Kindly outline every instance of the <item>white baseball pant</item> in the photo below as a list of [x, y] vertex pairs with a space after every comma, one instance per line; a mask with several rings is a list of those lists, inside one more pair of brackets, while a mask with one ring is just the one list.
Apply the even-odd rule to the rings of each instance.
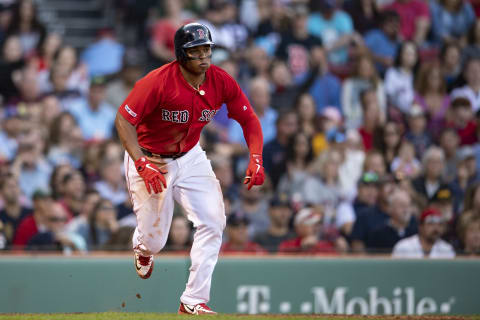
[[222, 241], [222, 235], [226, 222], [222, 193], [219, 182], [216, 178], [210, 163], [201, 147], [198, 143], [194, 148], [178, 159], [163, 159], [161, 163], [156, 162], [154, 158], [148, 158], [160, 167], [164, 167], [169, 171], [165, 176], [168, 187], [158, 194], [148, 194], [143, 180], [137, 173], [134, 163], [126, 151], [124, 161], [127, 183], [137, 221], [137, 225], [133, 237], [133, 249], [144, 256], [157, 253], [164, 247], [167, 240], [171, 224], [175, 200], [183, 207], [187, 214], [187, 218], [191, 221], [196, 229], [190, 254], [191, 260], [190, 275], [184, 291], [180, 299], [183, 303], [194, 305], [209, 302], [212, 274], [217, 260]]

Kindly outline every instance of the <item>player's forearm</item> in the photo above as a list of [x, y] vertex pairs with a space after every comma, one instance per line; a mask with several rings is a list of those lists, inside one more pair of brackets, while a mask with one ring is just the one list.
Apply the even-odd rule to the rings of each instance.
[[135, 161], [144, 155], [143, 154], [138, 143], [137, 135], [135, 127], [128, 122], [119, 112], [117, 114], [115, 121], [115, 125], [121, 142], [124, 147], [132, 159]]
[[246, 142], [249, 148], [250, 154], [262, 154], [263, 150], [263, 135], [261, 126], [260, 122], [256, 116], [250, 118], [245, 122], [241, 124]]

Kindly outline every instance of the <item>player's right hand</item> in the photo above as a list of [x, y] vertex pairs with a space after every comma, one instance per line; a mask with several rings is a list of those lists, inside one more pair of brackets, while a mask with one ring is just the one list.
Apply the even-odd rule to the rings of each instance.
[[135, 161], [135, 166], [138, 173], [141, 176], [145, 183], [148, 194], [149, 192], [150, 194], [152, 189], [154, 193], [162, 192], [162, 184], [164, 189], [167, 187], [166, 180], [164, 176], [167, 172], [165, 169], [158, 168], [155, 164], [151, 163], [146, 157], [142, 157]]

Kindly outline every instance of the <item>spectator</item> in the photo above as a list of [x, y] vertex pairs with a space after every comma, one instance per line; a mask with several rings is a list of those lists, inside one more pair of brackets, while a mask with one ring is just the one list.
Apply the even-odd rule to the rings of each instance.
[[45, 191], [48, 190], [48, 183], [52, 170], [52, 166], [47, 161], [43, 154], [44, 153], [45, 141], [39, 129], [31, 129], [20, 144], [18, 149], [18, 153], [12, 166], [12, 172], [18, 177], [21, 190], [28, 198], [31, 198], [35, 190], [40, 189]]
[[344, 81], [342, 85], [342, 108], [345, 119], [345, 126], [349, 129], [358, 129], [362, 122], [361, 93], [365, 90], [370, 89], [375, 90], [380, 110], [384, 118], [386, 113], [386, 98], [382, 80], [379, 77], [374, 67], [373, 62], [369, 56], [364, 55], [357, 58], [355, 68], [352, 76]]
[[402, 135], [401, 130], [398, 124], [392, 121], [390, 121], [385, 124], [383, 128], [381, 127], [376, 131], [374, 145], [376, 149], [382, 151], [386, 167], [390, 173], [392, 163], [395, 158], [398, 154], [399, 149], [402, 141]]
[[455, 231], [458, 216], [454, 210], [454, 201], [452, 189], [450, 185], [446, 185], [439, 188], [431, 200], [429, 206], [434, 208], [441, 213], [445, 223], [444, 225], [443, 238], [451, 243], [459, 242], [456, 236]]
[[113, 75], [119, 72], [122, 68], [122, 60], [125, 50], [124, 46], [116, 39], [113, 30], [107, 28], [98, 30], [97, 38], [94, 42], [88, 45], [82, 53], [80, 60], [86, 64], [91, 77], [106, 76]]
[[[76, 49], [71, 46], [62, 46], [55, 52], [53, 63], [50, 69], [39, 73], [39, 77], [40, 87], [42, 92], [49, 92], [53, 91], [57, 92], [61, 90], [78, 92], [85, 96], [88, 93], [89, 87], [88, 69], [86, 65], [78, 60], [77, 52]], [[54, 76], [62, 75], [64, 84], [63, 83], [63, 88], [59, 88], [58, 79], [55, 78], [52, 73], [58, 73]]]
[[425, 153], [422, 159], [423, 173], [418, 177], [412, 181], [412, 185], [415, 190], [419, 196], [427, 200], [431, 199], [434, 195], [437, 190], [445, 183], [442, 176], [443, 176], [445, 157], [443, 150], [435, 146], [431, 146]]
[[457, 171], [453, 179], [449, 184], [450, 188], [452, 189], [453, 199], [453, 213], [458, 214], [464, 210], [464, 201], [467, 190], [470, 185], [469, 180], [469, 176], [466, 161], [455, 164], [454, 169]]
[[0, 211], [0, 222], [2, 225], [2, 233], [5, 238], [5, 246], [12, 244], [15, 233], [20, 223], [31, 211], [31, 210], [23, 205], [20, 198], [20, 189], [16, 177], [10, 173], [1, 176], [0, 182], [0, 195], [3, 202], [3, 207]]
[[33, 213], [27, 216], [21, 221], [16, 230], [13, 241], [13, 249], [23, 249], [32, 238], [34, 236], [41, 230], [45, 228], [45, 221], [47, 218], [48, 213], [51, 209], [53, 201], [51, 195], [43, 191], [38, 191], [34, 192], [33, 199]]
[[461, 216], [466, 215], [471, 215], [480, 216], [480, 183], [477, 182], [467, 188], [467, 189], [464, 200], [464, 210]]
[[89, 100], [83, 99], [72, 105], [69, 109], [76, 119], [82, 131], [84, 139], [87, 140], [101, 141], [112, 137], [113, 126], [115, 117], [115, 109], [105, 101], [106, 94], [105, 91], [106, 79], [99, 77], [98, 78], [92, 78], [88, 99]]
[[22, 117], [18, 116], [12, 116], [0, 122], [1, 126], [0, 127], [0, 144], [0, 162], [12, 161], [17, 153], [18, 145], [18, 141], [19, 135], [23, 133], [25, 125], [25, 121]]
[[286, 163], [287, 171], [280, 179], [277, 189], [278, 192], [287, 194], [290, 198], [297, 191], [302, 188], [303, 184], [310, 173], [309, 167], [313, 159], [313, 154], [311, 141], [308, 136], [301, 132], [290, 137], [287, 147], [286, 156]]
[[112, 235], [118, 230], [119, 226], [117, 220], [116, 221], [117, 214], [116, 210], [111, 201], [106, 199], [100, 199], [94, 208], [91, 215], [89, 216], [87, 237], [83, 239], [87, 242], [88, 250], [98, 250], [103, 245], [107, 243]]
[[287, 241], [295, 236], [289, 229], [289, 223], [292, 216], [292, 210], [286, 194], [280, 193], [274, 196], [270, 201], [269, 216], [270, 214], [270, 226], [268, 230], [256, 234], [253, 241], [269, 252], [274, 253], [278, 252], [278, 247], [283, 241]]
[[476, 134], [477, 126], [474, 117], [472, 109], [471, 101], [466, 98], [462, 97], [457, 97], [452, 100], [449, 112], [450, 112], [448, 117], [447, 126], [454, 128], [457, 132], [460, 139], [460, 145], [470, 145], [474, 144], [477, 140]]
[[304, 75], [308, 72], [309, 66], [309, 58], [312, 51], [320, 49], [322, 42], [318, 34], [313, 34], [311, 30], [307, 27], [308, 16], [309, 12], [307, 7], [299, 4], [292, 7], [293, 12], [292, 21], [292, 27], [289, 32], [282, 35], [280, 43], [275, 54], [275, 56], [287, 62], [294, 79]]
[[429, 2], [432, 21], [431, 31], [432, 33], [433, 41], [438, 44], [443, 43], [453, 42], [461, 40], [465, 40], [468, 31], [475, 21], [475, 14], [471, 5], [469, 2], [465, 2], [461, 0], [438, 0], [440, 1], [430, 0]]
[[400, 145], [398, 153], [398, 156], [395, 157], [391, 164], [391, 170], [395, 177], [400, 180], [404, 179], [408, 179], [410, 180], [416, 178], [419, 174], [421, 170], [421, 166], [420, 162], [416, 159], [415, 152], [415, 148], [413, 144], [407, 140], [404, 140]]
[[480, 20], [476, 19], [470, 28], [470, 29], [467, 36], [467, 45], [462, 51], [463, 61], [467, 61], [473, 58], [479, 58], [480, 56]]
[[316, 110], [315, 103], [312, 96], [308, 93], [303, 93], [297, 97], [297, 101], [294, 103], [296, 112], [297, 112], [299, 120], [299, 129], [309, 137], [313, 137], [315, 133], [316, 129]]
[[166, 244], [166, 250], [168, 251], [188, 253], [188, 251], [192, 245], [191, 232], [191, 227], [190, 223], [186, 217], [182, 215], [174, 215], [172, 219], [169, 237]]
[[18, 94], [17, 87], [13, 81], [15, 72], [23, 68], [25, 64], [25, 60], [22, 54], [22, 49], [20, 39], [17, 35], [9, 35], [2, 43], [2, 49], [0, 63], [0, 80], [2, 84], [0, 87], [0, 94], [3, 98], [4, 101], [8, 101], [12, 96], [16, 96]]
[[460, 237], [462, 245], [462, 250], [461, 252], [463, 255], [476, 256], [480, 255], [480, 216], [464, 215], [460, 218], [458, 226], [458, 233]]
[[50, 144], [47, 156], [49, 162], [55, 165], [68, 164], [75, 168], [79, 168], [81, 164], [81, 160], [83, 145], [84, 143], [82, 133], [74, 117], [69, 112], [63, 112], [58, 115], [55, 118], [52, 122], [49, 128], [49, 140]]
[[379, 176], [373, 172], [365, 172], [358, 181], [357, 186], [357, 193], [352, 204], [348, 201], [342, 201], [339, 205], [337, 209], [335, 221], [336, 226], [345, 238], [349, 239], [357, 216], [363, 209], [374, 209], [377, 203], [379, 188]]
[[[403, 113], [408, 113], [414, 99], [414, 89], [413, 87], [415, 70], [418, 62], [418, 51], [414, 42], [407, 41], [402, 43], [398, 50], [394, 66], [387, 70], [385, 76], [385, 88], [389, 105], [395, 109], [391, 112], [399, 110]], [[410, 0], [414, 2], [418, 0]]]
[[338, 77], [333, 74], [329, 71], [328, 63], [325, 50], [321, 49], [314, 50], [311, 57], [312, 61], [309, 75], [308, 75], [304, 85], [305, 87], [309, 87], [308, 91], [313, 98], [315, 102], [317, 113], [321, 114], [324, 108], [328, 106], [333, 106], [340, 110], [341, 110], [341, 103], [340, 99], [341, 95], [341, 83]]
[[245, 184], [240, 186], [240, 196], [232, 205], [231, 212], [240, 212], [248, 218], [248, 235], [250, 240], [257, 233], [265, 231], [270, 227], [270, 220], [268, 214], [268, 208], [269, 204], [267, 198], [266, 200], [264, 187], [258, 187], [254, 186], [249, 192]]
[[290, 71], [286, 62], [281, 60], [274, 60], [270, 66], [270, 76], [272, 83], [272, 88], [271, 92], [272, 98], [272, 106], [278, 110], [290, 108], [295, 104], [295, 99], [299, 96], [299, 92], [301, 88], [296, 84], [294, 82], [293, 76]]
[[376, 149], [366, 152], [366, 156], [364, 162], [363, 168], [363, 172], [372, 172], [377, 174], [380, 180], [382, 178], [386, 175], [387, 170], [386, 169], [386, 163], [385, 161], [382, 153]]
[[406, 140], [413, 144], [415, 150], [415, 154], [416, 158], [420, 158], [432, 143], [432, 141], [430, 133], [431, 131], [427, 129], [427, 121], [425, 113], [421, 107], [415, 104], [414, 104], [411, 109], [408, 115], [407, 122], [408, 126], [408, 130], [405, 135]]
[[363, 35], [372, 29], [377, 27], [380, 16], [375, 0], [362, 0], [358, 1], [349, 1], [344, 4], [345, 11], [350, 15], [353, 21], [354, 26], [354, 30], [358, 32]]
[[14, 8], [11, 23], [7, 32], [9, 35], [18, 34], [22, 45], [23, 56], [28, 57], [34, 54], [38, 44], [42, 42], [46, 34], [46, 30], [43, 24], [39, 21], [35, 1], [31, 0], [19, 0]]
[[123, 58], [123, 66], [119, 78], [109, 83], [106, 88], [106, 102], [114, 108], [120, 106], [134, 86], [136, 81], [140, 79], [143, 70], [140, 55], [141, 54], [131, 47], [131, 49], [127, 49]]
[[45, 213], [44, 220], [44, 228], [32, 237], [28, 242], [26, 248], [28, 250], [45, 250], [62, 251], [67, 254], [74, 250], [85, 251], [86, 249], [86, 244], [82, 237], [75, 234], [66, 232], [65, 228], [66, 222], [68, 218], [66, 212], [62, 206], [56, 202], [52, 202], [49, 208]]
[[308, 20], [308, 29], [311, 34], [321, 38], [324, 45], [328, 53], [328, 60], [330, 64], [337, 66], [346, 64], [348, 60], [348, 51], [349, 47], [352, 43], [359, 45], [363, 43], [361, 35], [354, 31], [351, 17], [345, 12], [337, 8], [337, 5], [334, 0], [323, 0], [318, 3], [318, 11], [311, 14]]
[[395, 246], [392, 253], [392, 257], [397, 258], [422, 258], [426, 257], [431, 258], [455, 258], [455, 252], [452, 246], [441, 239], [444, 228], [444, 219], [439, 211], [433, 208], [428, 208], [423, 211], [420, 217], [419, 233], [399, 241]]
[[249, 236], [248, 227], [250, 223], [250, 220], [247, 215], [240, 211], [234, 211], [228, 216], [227, 221], [227, 226], [226, 230], [228, 239], [229, 240], [222, 245], [221, 252], [226, 253], [265, 253], [264, 249], [256, 243], [249, 240]]
[[445, 128], [442, 132], [439, 138], [439, 145], [444, 152], [445, 156], [445, 161], [444, 178], [447, 183], [453, 180], [457, 173], [457, 164], [458, 160], [457, 157], [457, 153], [459, 146], [460, 140], [458, 135], [455, 129], [451, 128]]
[[230, 158], [219, 154], [215, 156], [209, 156], [209, 160], [211, 158], [212, 168], [220, 184], [222, 190], [222, 194], [227, 196], [231, 198], [238, 198], [238, 185], [234, 183], [234, 175], [232, 162]]
[[[262, 127], [264, 143], [267, 143], [273, 139], [276, 133], [275, 122], [277, 119], [277, 113], [270, 105], [271, 100], [269, 90], [269, 85], [268, 81], [262, 78], [255, 78], [250, 81], [250, 89], [249, 96], [251, 104], [260, 121]], [[246, 146], [243, 136], [243, 132], [241, 127], [236, 121], [231, 121], [229, 129], [229, 139], [231, 143], [240, 144]]]
[[400, 33], [403, 39], [408, 41], [412, 41], [419, 45], [424, 44], [431, 24], [428, 4], [420, 0], [396, 0], [392, 3], [384, 8], [386, 10], [393, 10], [397, 12], [400, 17]]
[[471, 107], [473, 112], [477, 112], [480, 108], [480, 96], [477, 94], [480, 90], [480, 57], [474, 57], [469, 60], [465, 62], [463, 70], [463, 75], [465, 79], [466, 83], [463, 87], [459, 87], [452, 91], [451, 96], [452, 101], [459, 97], [467, 98], [470, 102]]
[[380, 109], [379, 103], [376, 95], [376, 91], [371, 88], [363, 91], [360, 96], [362, 108], [363, 120], [363, 124], [358, 130], [358, 131], [362, 138], [364, 150], [368, 152], [374, 147], [374, 139], [380, 138], [383, 136], [375, 136], [375, 134], [382, 126], [385, 121], [385, 119]]
[[369, 235], [375, 230], [385, 225], [389, 218], [388, 212], [390, 208], [389, 198], [396, 187], [394, 180], [390, 176], [386, 176], [379, 181], [379, 192], [376, 206], [360, 209], [356, 214], [356, 219], [351, 233], [352, 245], [352, 250], [355, 252], [365, 252], [366, 246], [369, 240]]
[[415, 217], [412, 216], [410, 195], [405, 191], [397, 188], [389, 197], [389, 211], [388, 209], [389, 218], [380, 226], [368, 234], [367, 248], [376, 252], [383, 252], [392, 250], [395, 244], [402, 239], [412, 236], [417, 232], [417, 225]]
[[339, 181], [346, 193], [346, 198], [350, 199], [350, 200], [354, 198], [357, 190], [357, 182], [360, 178], [363, 172], [363, 168], [365, 159], [365, 154], [360, 134], [355, 130], [348, 130], [345, 134], [345, 141], [337, 145], [343, 160], [339, 168]]
[[330, 147], [330, 143], [335, 141], [337, 136], [343, 136], [342, 131], [341, 133], [343, 120], [340, 111], [336, 107], [328, 106], [323, 109], [321, 113], [317, 115], [317, 123], [319, 123], [319, 129], [312, 139], [314, 157], [319, 155]]
[[44, 71], [50, 69], [52, 65], [54, 60], [54, 56], [61, 46], [63, 40], [60, 34], [53, 32], [47, 34], [45, 38], [39, 45], [35, 56], [33, 60], [36, 67], [37, 71]]
[[447, 94], [447, 90], [442, 69], [439, 63], [423, 63], [415, 80], [415, 96], [414, 100], [424, 111], [427, 116], [428, 121], [427, 128], [433, 137], [437, 138], [441, 131], [445, 125], [445, 117], [450, 104], [450, 100]]
[[40, 94], [37, 83], [37, 74], [36, 70], [30, 67], [25, 67], [17, 73], [14, 76], [18, 94], [15, 96], [10, 97], [9, 101], [6, 101], [5, 106], [5, 110], [6, 116], [18, 115], [31, 117], [33, 121], [38, 122], [41, 110], [40, 109]]
[[322, 218], [321, 214], [317, 212], [312, 208], [304, 208], [295, 215], [294, 222], [295, 231], [297, 236], [296, 238], [282, 242], [278, 247], [279, 252], [288, 253], [310, 253], [314, 254], [323, 253], [335, 253], [335, 248], [333, 244], [324, 240], [320, 240], [318, 234], [320, 227]]
[[94, 184], [95, 189], [98, 191], [102, 198], [108, 199], [110, 201], [116, 206], [123, 203], [127, 200], [128, 195], [127, 194], [125, 185], [122, 177], [123, 163], [119, 159], [114, 157], [104, 156], [100, 161], [99, 167], [99, 171], [101, 179]]
[[461, 49], [459, 45], [455, 43], [450, 43], [443, 46], [440, 53], [441, 63], [443, 73], [446, 83], [447, 87], [447, 91], [450, 92], [456, 84], [457, 79], [461, 72]]
[[88, 225], [90, 217], [97, 204], [101, 199], [100, 195], [97, 191], [93, 189], [88, 189], [85, 193], [82, 204], [79, 214], [72, 219], [67, 223], [66, 228], [69, 232], [75, 233], [81, 236], [87, 240], [89, 231]]
[[297, 114], [293, 111], [283, 111], [278, 117], [276, 123], [276, 138], [264, 145], [263, 153], [265, 170], [271, 180], [273, 188], [275, 189], [281, 177], [286, 170], [286, 151], [290, 137], [298, 130], [298, 121]]
[[63, 206], [67, 214], [68, 220], [79, 215], [82, 209], [85, 193], [86, 188], [84, 179], [82, 175], [75, 169], [63, 176], [62, 183], [62, 190], [63, 190], [61, 198], [59, 199], [59, 203]]
[[365, 44], [370, 51], [375, 62], [378, 71], [382, 76], [388, 68], [393, 67], [396, 54], [400, 43], [399, 38], [399, 25], [400, 19], [397, 13], [394, 11], [385, 10], [381, 15], [379, 24], [380, 28], [369, 31], [365, 36]]
[[[161, 18], [153, 24], [150, 30], [151, 34], [149, 44], [149, 50], [152, 57], [156, 60], [156, 64], [161, 65], [175, 60], [174, 43], [173, 41], [176, 30], [184, 24], [190, 22], [190, 14], [183, 9], [184, 6], [182, 1], [171, 0], [167, 0], [162, 3], [163, 18]], [[114, 104], [117, 106], [121, 104]]]

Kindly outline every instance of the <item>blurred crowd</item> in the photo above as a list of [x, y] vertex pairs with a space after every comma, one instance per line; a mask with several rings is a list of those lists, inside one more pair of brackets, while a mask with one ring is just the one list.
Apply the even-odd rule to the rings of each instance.
[[[128, 250], [136, 223], [124, 179], [123, 151], [114, 128], [115, 111], [141, 76], [174, 59], [173, 34], [182, 24], [197, 20], [209, 27], [216, 45], [211, 60], [235, 78], [246, 93], [262, 124], [264, 140], [264, 165], [268, 175], [266, 184], [248, 191], [241, 182], [249, 159], [241, 127], [228, 117], [224, 107], [204, 130], [201, 140], [222, 188], [228, 220], [221, 252], [304, 254], [384, 253], [399, 257], [453, 258], [457, 255], [480, 255], [480, 19], [480, 0], [149, 0], [142, 1], [114, 0], [116, 24], [98, 30], [97, 40], [84, 48], [72, 47], [64, 35], [49, 30], [39, 18], [35, 0], [1, 0], [0, 5], [0, 249], [61, 251]], [[180, 207], [176, 207], [166, 251], [187, 253], [194, 230]]]

